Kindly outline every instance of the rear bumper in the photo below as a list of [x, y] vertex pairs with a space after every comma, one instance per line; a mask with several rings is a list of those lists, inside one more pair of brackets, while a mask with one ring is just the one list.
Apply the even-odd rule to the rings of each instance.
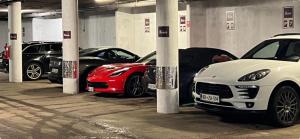
[[63, 80], [62, 76], [62, 72], [61, 69], [57, 68], [59, 70], [57, 71], [59, 72], [55, 73], [51, 71], [48, 76], [48, 79], [53, 83], [57, 83], [62, 84]]

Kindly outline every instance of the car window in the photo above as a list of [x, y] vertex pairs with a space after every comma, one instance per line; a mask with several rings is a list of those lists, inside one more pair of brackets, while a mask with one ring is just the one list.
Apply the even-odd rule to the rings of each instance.
[[106, 53], [106, 51], [99, 51], [101, 52], [97, 53], [96, 57], [105, 58], [107, 58]]
[[40, 47], [38, 46], [30, 46], [26, 48], [25, 47], [24, 53], [38, 53]]
[[276, 58], [276, 55], [279, 49], [280, 45], [279, 41], [275, 41], [277, 42], [274, 42], [265, 46], [265, 47], [256, 52], [253, 56], [253, 58], [257, 58], [261, 59], [266, 58]]
[[113, 59], [113, 60], [117, 59], [117, 57], [116, 53], [115, 53], [112, 51], [108, 51], [107, 54], [107, 58], [109, 59]]
[[296, 56], [300, 56], [300, 41], [292, 41], [288, 46], [287, 50], [284, 56], [287, 57]]
[[54, 45], [50, 45], [50, 51], [59, 52], [63, 51], [62, 50], [62, 44], [52, 44]]
[[112, 50], [113, 54], [114, 52], [115, 54], [118, 58], [125, 59], [134, 59], [136, 58], [132, 55], [124, 51], [120, 50]]
[[46, 52], [50, 51], [51, 47], [49, 44], [44, 44], [43, 46], [42, 44], [40, 51], [42, 52]]

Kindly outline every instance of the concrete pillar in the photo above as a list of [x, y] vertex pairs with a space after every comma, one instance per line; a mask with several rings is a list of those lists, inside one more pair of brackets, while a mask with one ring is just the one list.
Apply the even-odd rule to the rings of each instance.
[[157, 3], [156, 8], [158, 36], [157, 39], [157, 80], [157, 113], [163, 113], [167, 114], [172, 113], [178, 113], [179, 111], [178, 73], [178, 0], [156, 0]]
[[[9, 50], [10, 48], [8, 47], [11, 47], [10, 35], [11, 33], [11, 19], [12, 15], [10, 11], [11, 11], [11, 6], [8, 6], [8, 38], [7, 43], [8, 41], [7, 46]], [[12, 81], [12, 77], [11, 73], [13, 72], [8, 71], [9, 73], [9, 79], [10, 83]]]
[[16, 83], [20, 83], [23, 81], [22, 76], [23, 78], [22, 67], [22, 23], [21, 6], [21, 2], [12, 2], [8, 7], [8, 17], [9, 39], [10, 51], [9, 70], [9, 81], [12, 82]]
[[191, 33], [190, 35], [191, 31], [190, 33], [191, 25], [191, 16], [190, 12], [191, 14], [190, 8], [190, 4], [191, 3], [187, 2], [186, 7], [186, 22], [187, 30], [186, 28], [187, 38], [187, 48], [190, 48], [191, 46], [191, 42], [190, 37]]
[[79, 63], [79, 57], [78, 36], [78, 0], [62, 0], [62, 13], [63, 35], [63, 86], [63, 93], [68, 94], [78, 94], [79, 92], [79, 71], [78, 67]]

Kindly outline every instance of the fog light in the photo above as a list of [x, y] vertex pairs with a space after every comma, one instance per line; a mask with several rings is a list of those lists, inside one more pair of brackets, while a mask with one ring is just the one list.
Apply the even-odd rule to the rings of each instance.
[[246, 107], [249, 108], [253, 108], [254, 107], [254, 103], [252, 102], [246, 102]]
[[249, 89], [254, 88], [252, 89], [257, 88], [258, 88], [258, 86], [252, 85], [239, 85], [234, 87], [237, 87], [235, 88], [242, 89]]

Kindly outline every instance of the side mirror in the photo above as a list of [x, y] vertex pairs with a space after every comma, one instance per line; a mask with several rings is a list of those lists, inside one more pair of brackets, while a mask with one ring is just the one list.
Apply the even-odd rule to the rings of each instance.
[[292, 56], [290, 57], [289, 57], [285, 60], [289, 61], [298, 62], [300, 60], [300, 56]]

